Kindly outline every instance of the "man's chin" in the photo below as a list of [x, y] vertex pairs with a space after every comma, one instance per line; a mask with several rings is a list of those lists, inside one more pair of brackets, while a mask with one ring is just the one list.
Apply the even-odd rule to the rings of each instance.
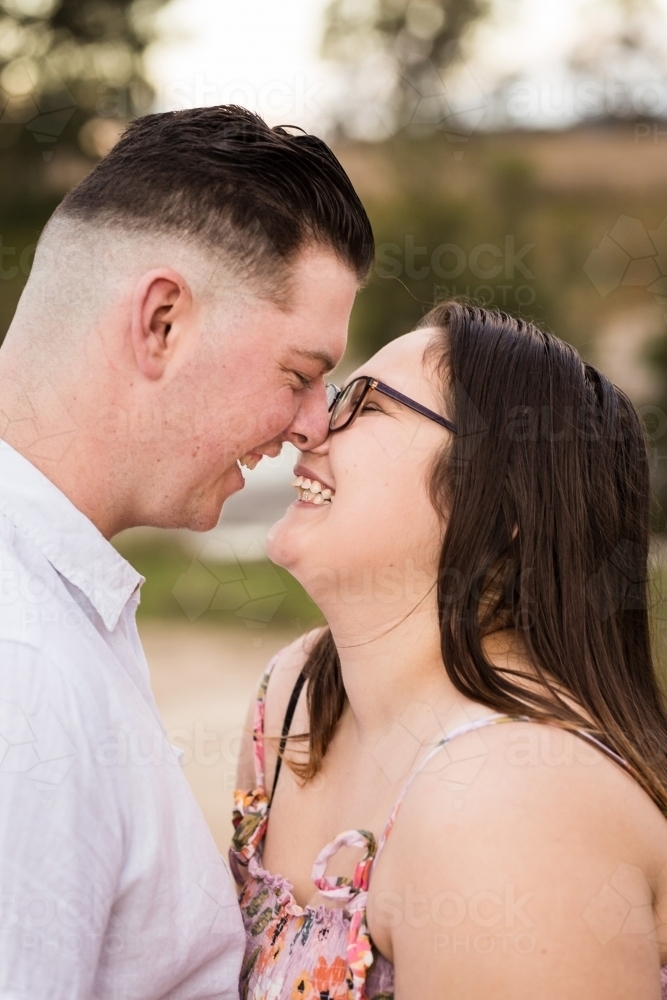
[[220, 520], [221, 510], [217, 515], [209, 514], [202, 512], [198, 512], [194, 513], [187, 518], [187, 523], [180, 526], [191, 531], [200, 533], [210, 531], [216, 528]]
[[218, 524], [222, 515], [225, 501], [244, 487], [245, 483], [241, 472], [236, 463], [233, 468], [224, 474], [218, 484], [214, 495], [200, 496], [198, 503], [193, 504], [193, 509], [189, 512], [188, 523], [182, 526], [194, 531], [201, 532], [213, 530]]

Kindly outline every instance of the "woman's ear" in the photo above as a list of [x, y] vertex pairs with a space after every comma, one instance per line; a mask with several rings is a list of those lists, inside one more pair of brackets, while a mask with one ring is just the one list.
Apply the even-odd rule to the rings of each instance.
[[146, 378], [156, 380], [161, 377], [169, 360], [173, 354], [182, 329], [184, 319], [191, 311], [192, 297], [187, 283], [179, 273], [170, 269], [163, 268], [147, 272], [136, 285], [132, 299], [131, 340], [137, 367]]

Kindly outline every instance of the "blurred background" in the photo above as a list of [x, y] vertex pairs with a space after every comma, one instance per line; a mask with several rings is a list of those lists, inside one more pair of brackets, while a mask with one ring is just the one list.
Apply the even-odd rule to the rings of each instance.
[[[0, 340], [4, 336], [27, 276], [40, 230], [61, 197], [114, 145], [126, 124], [139, 114], [208, 104], [237, 103], [259, 112], [272, 124], [294, 124], [330, 140], [370, 212], [378, 244], [376, 270], [355, 304], [346, 369], [410, 327], [438, 299], [455, 294], [532, 318], [571, 342], [629, 394], [646, 419], [656, 493], [655, 518], [656, 579], [661, 579], [667, 493], [667, 0], [243, 0], [0, 0]], [[288, 574], [265, 561], [265, 532], [291, 499], [293, 455], [286, 451], [249, 474], [246, 489], [227, 504], [219, 527], [205, 536], [137, 530], [117, 538], [118, 547], [146, 577], [139, 620], [160, 707], [172, 740], [185, 750], [186, 769], [221, 847], [226, 846], [234, 771], [245, 707], [271, 654], [292, 637], [321, 620], [318, 610]], [[655, 620], [661, 642], [662, 603], [657, 589]]]

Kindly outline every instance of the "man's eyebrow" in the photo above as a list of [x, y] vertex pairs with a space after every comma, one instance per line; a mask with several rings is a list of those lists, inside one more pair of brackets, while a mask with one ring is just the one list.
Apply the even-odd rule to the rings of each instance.
[[336, 363], [332, 357], [325, 351], [315, 351], [299, 349], [295, 349], [294, 353], [306, 359], [320, 363], [323, 369], [323, 372], [330, 372], [336, 365]]

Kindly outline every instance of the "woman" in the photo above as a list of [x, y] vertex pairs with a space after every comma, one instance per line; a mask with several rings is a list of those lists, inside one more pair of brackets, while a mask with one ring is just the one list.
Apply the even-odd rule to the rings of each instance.
[[232, 855], [248, 937], [241, 995], [254, 998], [488, 999], [659, 1000], [667, 946], [667, 721], [651, 660], [647, 599], [649, 500], [647, 457], [639, 418], [627, 398], [558, 338], [499, 313], [448, 302], [432, 311], [418, 330], [391, 343], [359, 370], [333, 404], [328, 441], [300, 459], [295, 484], [300, 496], [272, 531], [268, 554], [297, 578], [322, 608], [330, 627], [295, 642], [270, 664], [251, 715], [255, 754], [242, 754]]

